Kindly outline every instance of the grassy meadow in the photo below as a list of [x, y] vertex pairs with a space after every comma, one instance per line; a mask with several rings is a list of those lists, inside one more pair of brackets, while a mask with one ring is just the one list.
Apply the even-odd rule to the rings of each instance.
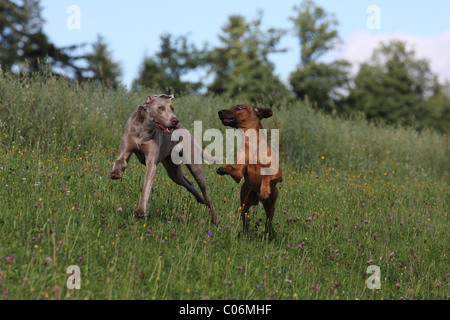
[[[433, 299], [446, 300], [450, 298], [448, 187], [450, 162], [448, 137], [432, 132], [369, 124], [361, 118], [348, 120], [319, 113], [302, 102], [287, 104], [280, 101], [274, 109], [274, 117], [263, 121], [265, 128], [280, 128], [281, 164], [284, 180], [279, 186], [280, 194], [274, 219], [274, 235], [270, 240], [264, 231], [265, 214], [261, 204], [251, 214], [251, 233], [242, 234], [239, 208], [239, 186], [229, 176], [220, 177], [215, 172], [219, 165], [203, 165], [209, 193], [221, 219], [220, 225], [211, 225], [207, 208], [199, 204], [185, 189], [174, 184], [160, 165], [150, 199], [146, 220], [135, 220], [133, 214], [141, 193], [145, 170], [134, 155], [121, 181], [110, 181], [109, 173], [116, 158], [124, 124], [128, 117], [150, 92], [143, 93], [104, 89], [96, 85], [82, 85], [49, 76], [20, 77], [7, 73], [0, 73], [0, 299], [263, 299], [400, 300]], [[217, 116], [217, 111], [239, 102], [191, 94], [174, 99], [175, 112], [188, 129], [193, 129], [193, 121], [203, 121], [203, 129], [214, 128], [225, 130]], [[81, 269], [81, 290], [69, 290], [66, 285], [69, 275], [66, 271], [73, 264]], [[370, 265], [380, 266], [382, 289], [368, 289], [366, 283], [370, 275], [365, 272]]]

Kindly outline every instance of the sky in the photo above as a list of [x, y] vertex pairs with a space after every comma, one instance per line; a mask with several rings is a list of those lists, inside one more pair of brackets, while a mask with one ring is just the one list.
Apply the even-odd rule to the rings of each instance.
[[[98, 35], [102, 35], [113, 55], [113, 60], [120, 63], [123, 73], [122, 82], [129, 87], [138, 74], [139, 68], [145, 56], [153, 56], [160, 47], [160, 35], [167, 33], [177, 36], [187, 36], [188, 40], [200, 47], [207, 42], [211, 47], [220, 44], [219, 36], [230, 15], [237, 14], [244, 16], [248, 21], [257, 19], [259, 10], [263, 11], [261, 29], [278, 28], [289, 30], [280, 43], [279, 47], [288, 49], [285, 53], [275, 53], [269, 57], [275, 66], [275, 72], [283, 82], [288, 82], [289, 74], [295, 70], [300, 61], [300, 43], [293, 31], [293, 23], [288, 19], [294, 14], [293, 7], [301, 5], [301, 0], [166, 0], [162, 1], [146, 0], [42, 0], [42, 15], [45, 20], [44, 31], [55, 44], [60, 47], [79, 43], [87, 43], [86, 50], [90, 50]], [[315, 0], [316, 4], [335, 16], [339, 23], [337, 30], [342, 41], [338, 47], [322, 58], [325, 63], [337, 59], [345, 59], [353, 63], [353, 73], [357, 72], [359, 64], [369, 60], [374, 48], [378, 46], [380, 41], [387, 42], [393, 39], [405, 40], [416, 53], [416, 57], [428, 59], [432, 70], [442, 82], [450, 79], [450, 1], [446, 0], [333, 0]]]

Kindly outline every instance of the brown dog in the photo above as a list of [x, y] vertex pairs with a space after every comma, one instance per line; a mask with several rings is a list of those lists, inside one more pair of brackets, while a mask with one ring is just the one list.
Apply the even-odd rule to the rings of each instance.
[[[275, 156], [264, 135], [259, 131], [262, 129], [261, 120], [272, 116], [272, 110], [268, 108], [258, 108], [247, 105], [237, 105], [228, 110], [223, 110], [219, 111], [219, 117], [224, 125], [243, 130], [244, 135], [243, 142], [243, 146], [239, 152], [237, 164], [235, 167], [229, 165], [220, 168], [216, 171], [220, 175], [229, 174], [238, 184], [243, 176], [245, 180], [242, 186], [240, 195], [241, 201], [241, 213], [244, 231], [248, 230], [249, 223], [248, 218], [248, 213], [251, 206], [256, 205], [261, 201], [266, 212], [266, 231], [271, 231], [271, 225], [274, 214], [275, 205], [278, 195], [277, 183], [282, 181], [282, 174], [278, 164], [274, 165]], [[272, 161], [269, 163], [261, 161], [261, 157], [259, 151], [263, 145], [267, 147], [267, 156]], [[270, 170], [263, 175], [262, 173], [264, 168]], [[251, 134], [256, 135], [256, 141], [250, 137]]]
[[[122, 172], [126, 169], [129, 159], [134, 152], [140, 162], [145, 165], [147, 169], [145, 177], [144, 187], [139, 204], [135, 211], [134, 215], [137, 219], [145, 216], [149, 197], [156, 173], [156, 167], [158, 163], [162, 162], [170, 178], [176, 183], [186, 188], [189, 192], [193, 194], [198, 202], [205, 204], [210, 209], [211, 221], [216, 224], [218, 218], [206, 189], [206, 184], [204, 174], [200, 164], [194, 164], [193, 159], [185, 162], [189, 170], [200, 187], [202, 194], [200, 194], [191, 181], [184, 176], [180, 164], [175, 164], [172, 160], [172, 151], [178, 145], [178, 141], [171, 141], [171, 135], [176, 130], [187, 130], [179, 125], [179, 120], [174, 113], [174, 108], [172, 104], [173, 95], [149, 95], [143, 105], [139, 106], [128, 120], [126, 124], [120, 146], [120, 155], [114, 164], [110, 175], [111, 179], [120, 179]], [[191, 142], [194, 146], [194, 140], [191, 135], [187, 132], [191, 138]]]

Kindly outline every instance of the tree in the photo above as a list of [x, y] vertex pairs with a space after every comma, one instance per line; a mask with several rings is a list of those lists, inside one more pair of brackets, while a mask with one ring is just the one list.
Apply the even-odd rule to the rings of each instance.
[[198, 91], [202, 86], [202, 82], [185, 81], [181, 78], [205, 63], [205, 49], [199, 50], [194, 44], [189, 44], [185, 36], [181, 36], [174, 39], [170, 34], [161, 35], [161, 43], [160, 50], [155, 57], [146, 57], [142, 63], [139, 73], [138, 78], [133, 81], [133, 88], [139, 90], [145, 88], [151, 88], [158, 87], [164, 89], [168, 92], [175, 93], [185, 92], [188, 90]]
[[294, 24], [295, 32], [299, 39], [301, 49], [300, 58], [300, 63], [296, 70], [290, 75], [290, 82], [293, 91], [298, 98], [305, 99], [306, 97], [318, 107], [330, 111], [336, 109], [341, 109], [344, 95], [350, 84], [350, 69], [351, 65], [349, 62], [342, 60], [335, 61], [329, 64], [318, 61], [323, 55], [334, 48], [340, 41], [336, 27], [338, 23], [336, 19], [322, 8], [318, 6], [311, 0], [304, 0], [300, 7], [293, 7], [298, 16], [289, 18]]
[[222, 28], [223, 34], [219, 36], [222, 45], [213, 49], [208, 58], [210, 64], [211, 72], [214, 76], [214, 81], [208, 86], [208, 91], [215, 94], [223, 94], [229, 97], [247, 99], [253, 102], [270, 99], [277, 96], [285, 97], [289, 95], [288, 89], [284, 85], [274, 73], [274, 67], [268, 57], [270, 54], [283, 51], [276, 48], [281, 38], [286, 32], [272, 28], [266, 31], [260, 29], [262, 12], [259, 18], [249, 23], [247, 23], [244, 17], [237, 15], [230, 16], [227, 24]]
[[311, 0], [304, 0], [300, 7], [295, 6], [294, 9], [298, 15], [295, 17], [290, 17], [290, 20], [294, 22], [295, 33], [299, 38], [301, 49], [301, 65], [305, 66], [314, 61], [316, 61], [324, 54], [335, 47], [335, 45], [339, 42], [338, 31], [334, 28], [338, 25], [338, 21], [333, 16], [329, 14], [322, 8], [318, 6]]
[[362, 65], [354, 81], [354, 87], [351, 92], [348, 101], [349, 107], [354, 110], [363, 111], [368, 119], [384, 119], [391, 123], [411, 124], [414, 120], [422, 121], [429, 111], [425, 101], [436, 93], [435, 92], [438, 88], [437, 77], [431, 71], [428, 61], [416, 58], [414, 50], [408, 50], [406, 42], [398, 41], [392, 41], [387, 44], [381, 43], [380, 47], [374, 51], [370, 60]]
[[119, 85], [122, 74], [119, 63], [112, 61], [112, 52], [108, 50], [107, 45], [104, 41], [104, 38], [98, 34], [97, 40], [92, 46], [92, 52], [86, 55], [86, 57], [88, 64], [87, 68], [88, 72], [85, 77], [92, 79], [100, 83], [105, 84], [110, 87], [115, 88]]
[[58, 70], [62, 70], [73, 73], [75, 77], [81, 77], [82, 69], [76, 65], [76, 61], [83, 58], [82, 56], [72, 56], [67, 53], [73, 51], [81, 46], [75, 45], [62, 48], [56, 47], [43, 32], [43, 27], [44, 21], [41, 16], [41, 9], [39, 0], [0, 0], [0, 64], [3, 70], [9, 70], [18, 69], [24, 72], [32, 72], [37, 70], [46, 62], [52, 66], [54, 71]]

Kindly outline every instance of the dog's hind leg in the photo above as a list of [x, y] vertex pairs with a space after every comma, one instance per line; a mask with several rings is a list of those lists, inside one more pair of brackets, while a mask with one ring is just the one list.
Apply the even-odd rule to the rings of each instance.
[[210, 210], [211, 220], [214, 224], [218, 222], [218, 215], [213, 206], [212, 201], [206, 190], [206, 181], [203, 170], [199, 164], [186, 164], [189, 170], [194, 178], [200, 189], [204, 199], [204, 203]]
[[274, 214], [275, 209], [275, 205], [278, 195], [278, 190], [276, 186], [272, 186], [272, 191], [270, 194], [268, 198], [262, 201], [264, 208], [266, 212], [266, 222], [265, 226], [266, 228], [266, 232], [271, 232], [272, 230], [272, 222]]
[[243, 228], [244, 232], [248, 230], [249, 224], [248, 214], [250, 209], [253, 205], [257, 205], [259, 201], [256, 192], [250, 190], [248, 187], [246, 182], [244, 182], [241, 188], [240, 196], [241, 200], [241, 215], [243, 226]]
[[192, 194], [193, 194], [197, 201], [203, 204], [206, 204], [204, 197], [200, 193], [195, 187], [193, 183], [186, 178], [183, 174], [181, 166], [173, 163], [170, 157], [166, 157], [162, 162], [170, 178], [176, 183], [184, 187]]

